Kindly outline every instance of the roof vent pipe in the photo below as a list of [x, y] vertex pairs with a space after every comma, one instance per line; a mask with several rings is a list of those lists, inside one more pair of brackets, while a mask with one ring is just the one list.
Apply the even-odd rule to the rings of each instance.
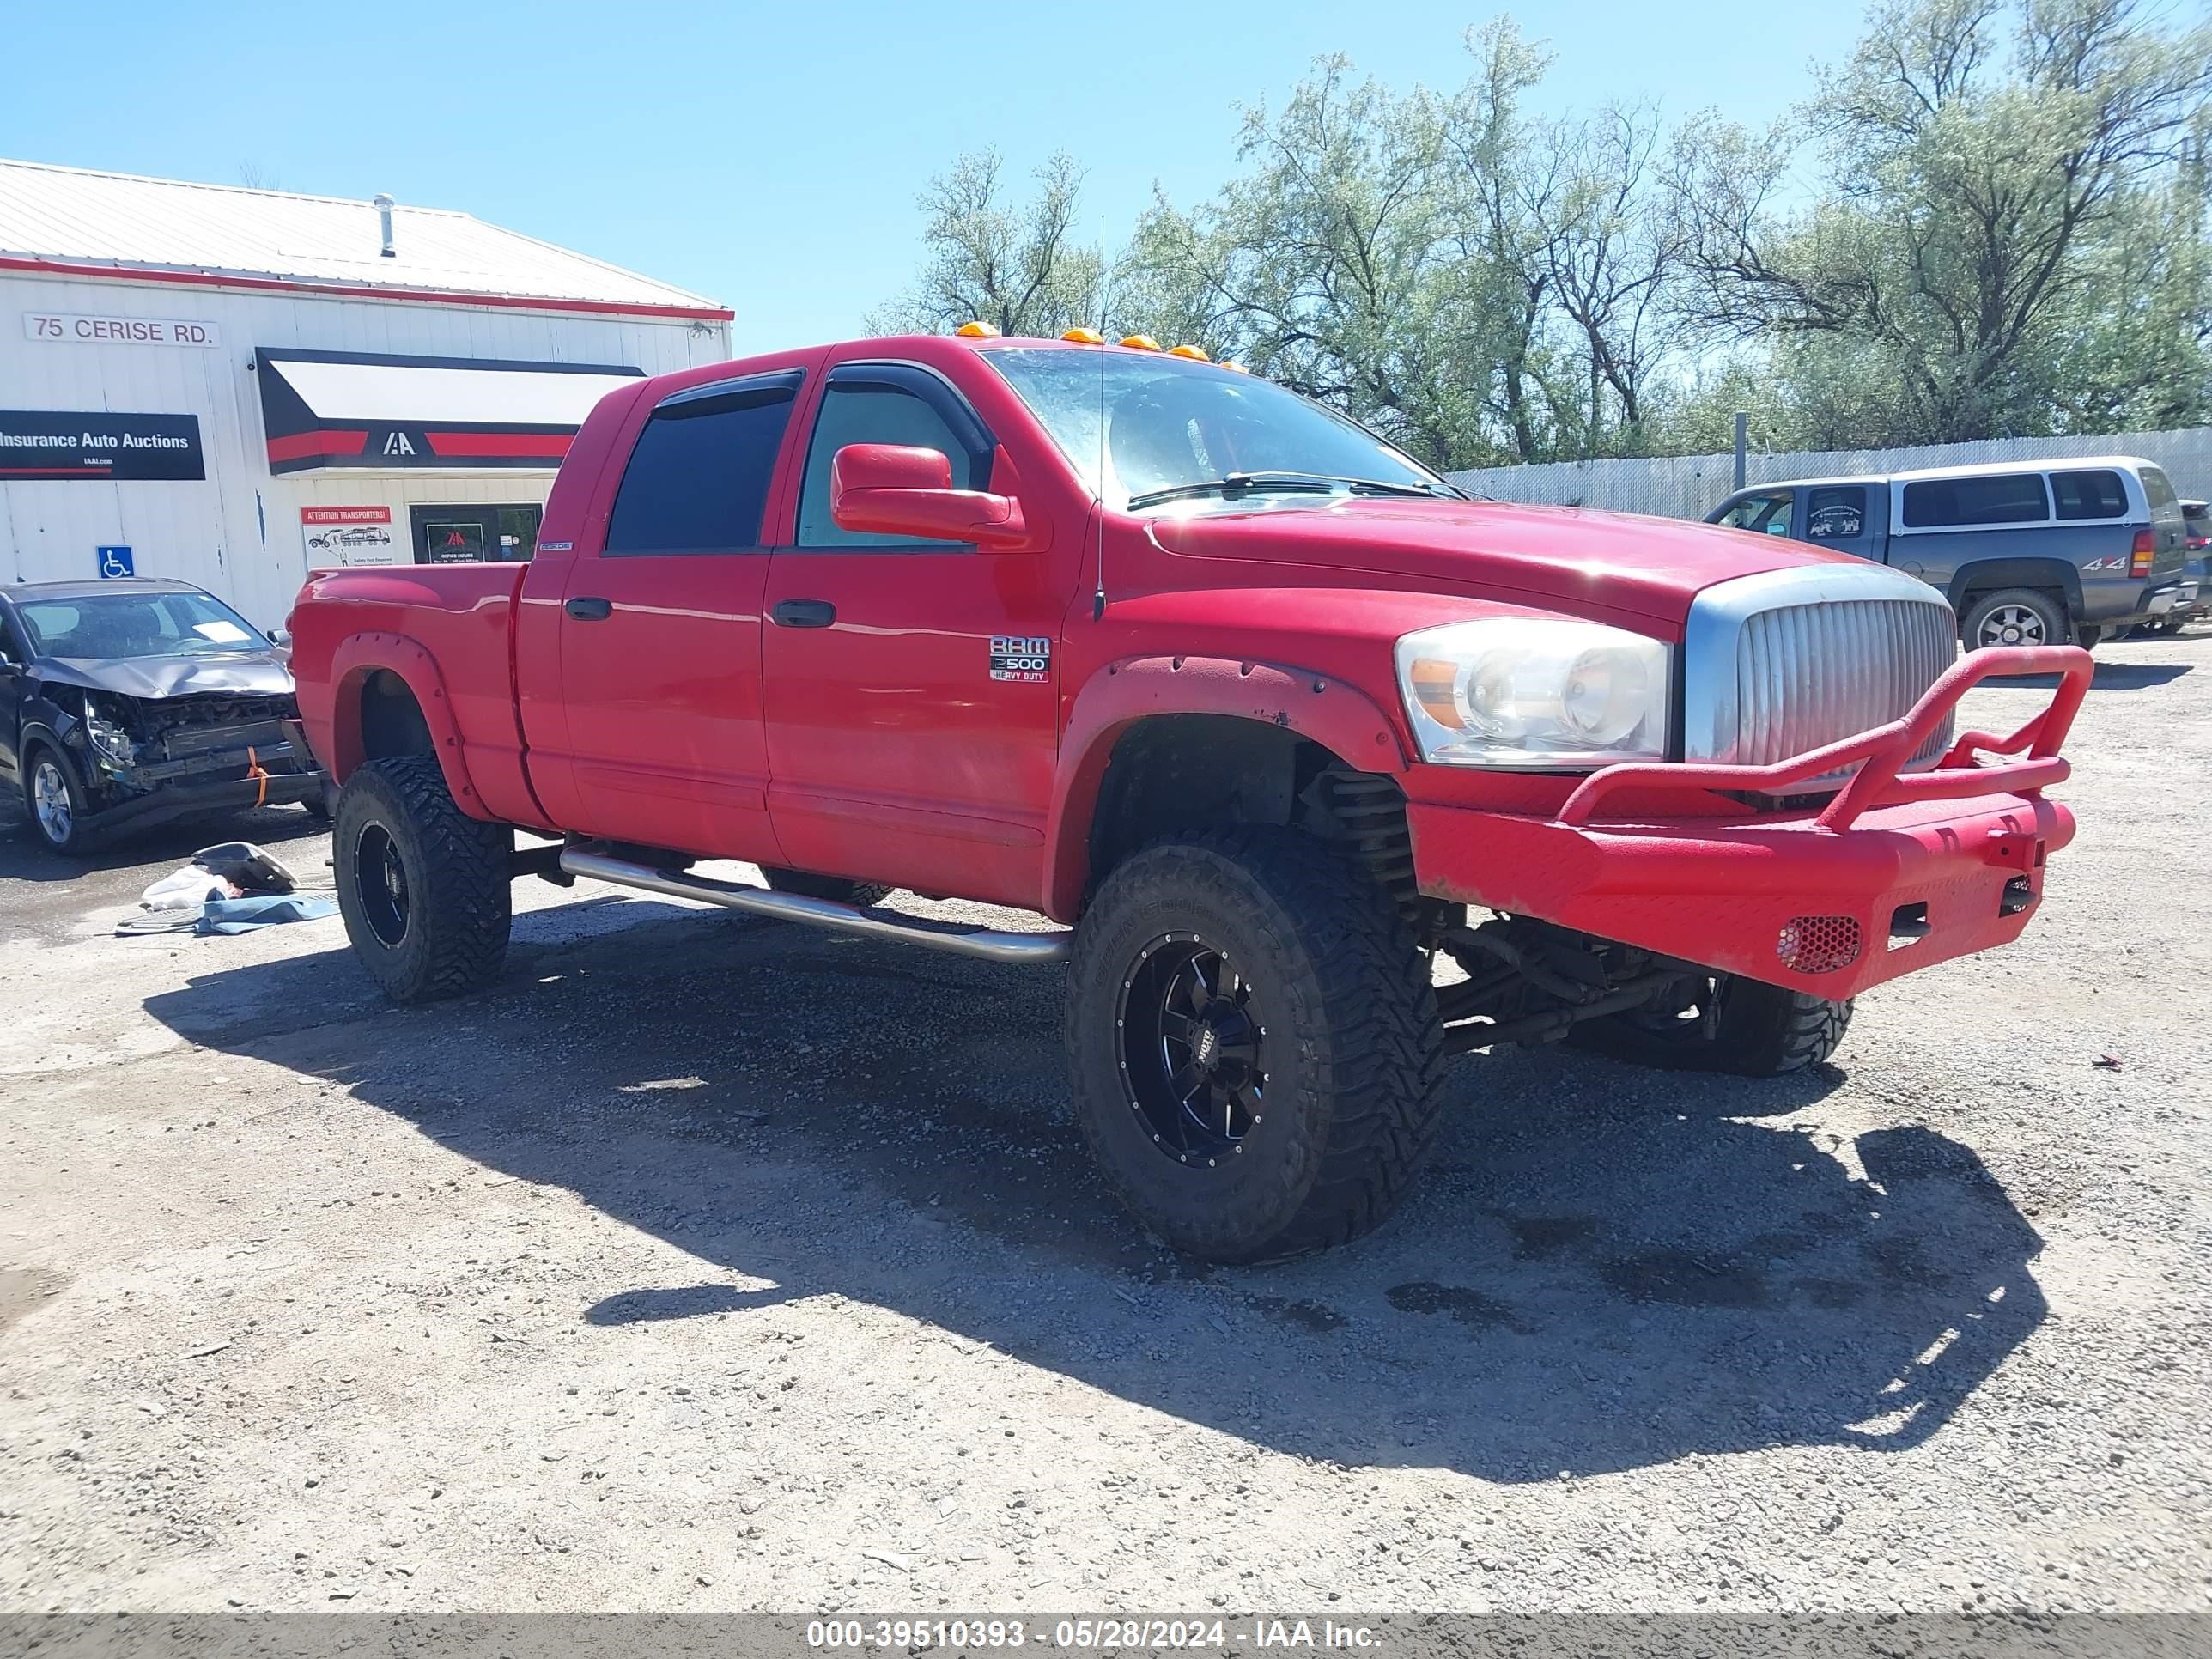
[[373, 204], [379, 212], [381, 241], [380, 256], [386, 258], [396, 258], [392, 223], [392, 210], [396, 204], [393, 198], [387, 193], [380, 192], [373, 199]]

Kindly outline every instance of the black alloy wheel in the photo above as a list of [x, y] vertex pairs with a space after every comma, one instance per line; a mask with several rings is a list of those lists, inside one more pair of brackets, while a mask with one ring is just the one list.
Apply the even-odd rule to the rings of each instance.
[[1211, 1167], [1241, 1151], [1246, 1135], [1261, 1121], [1267, 1084], [1264, 1021], [1252, 990], [1227, 954], [1195, 933], [1163, 934], [1144, 948], [1123, 983], [1116, 1012], [1116, 1042], [1125, 1097], [1159, 1152], [1181, 1164]]
[[381, 945], [396, 949], [405, 939], [409, 924], [409, 885], [404, 864], [395, 840], [383, 824], [373, 822], [362, 826], [353, 862], [356, 899], [365, 922]]
[[1075, 1117], [1109, 1186], [1148, 1232], [1176, 1249], [1224, 1264], [1279, 1260], [1355, 1238], [1382, 1222], [1411, 1182], [1441, 1109], [1441, 1031], [1428, 965], [1393, 900], [1344, 849], [1284, 827], [1243, 825], [1176, 833], [1122, 857], [1099, 884], [1079, 922], [1069, 964], [1065, 1029]]

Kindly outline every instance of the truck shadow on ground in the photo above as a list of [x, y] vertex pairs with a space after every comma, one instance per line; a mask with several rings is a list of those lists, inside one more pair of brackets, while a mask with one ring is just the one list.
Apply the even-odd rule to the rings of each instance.
[[[2193, 671], [2194, 664], [2178, 663], [2097, 661], [2094, 666], [2092, 681], [2093, 690], [2119, 690], [2147, 689], [2167, 684]], [[2016, 684], [2034, 685], [2058, 684], [2056, 676], [2022, 679]]]
[[742, 1322], [775, 1303], [835, 1294], [887, 1306], [949, 1332], [948, 1366], [973, 1342], [1254, 1444], [1351, 1465], [1442, 1465], [1501, 1482], [1617, 1471], [1704, 1454], [1793, 1444], [1901, 1449], [1925, 1442], [2045, 1316], [2030, 1266], [2041, 1241], [1972, 1150], [1924, 1127], [1844, 1136], [1820, 1127], [1835, 1070], [1768, 1083], [1645, 1073], [1553, 1050], [1463, 1061], [1454, 1074], [1452, 1110], [1424, 1182], [1391, 1224], [1353, 1247], [1269, 1270], [1213, 1270], [1159, 1250], [1115, 1211], [1091, 1171], [1061, 1084], [1057, 971], [1000, 967], [749, 921], [647, 908], [636, 925], [560, 945], [532, 942], [550, 910], [525, 919], [500, 988], [423, 1012], [382, 1008], [344, 950], [207, 973], [146, 1006], [191, 1041], [332, 1081], [489, 1169], [562, 1189], [697, 1258], [699, 1273], [628, 1287], [566, 1314], [612, 1343], [640, 1322], [696, 1319], [722, 1364], [753, 1364]]
[[[2165, 684], [2193, 671], [2193, 664], [2115, 662], [2100, 660], [2094, 663], [2091, 690], [2100, 691], [2144, 690]], [[2061, 678], [2053, 673], [2003, 678], [1984, 683], [1994, 691], [2049, 690], [2057, 688]]]

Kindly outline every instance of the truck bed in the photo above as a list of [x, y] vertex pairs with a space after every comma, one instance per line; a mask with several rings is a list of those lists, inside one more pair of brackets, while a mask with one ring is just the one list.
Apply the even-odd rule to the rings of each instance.
[[301, 719], [319, 760], [340, 780], [356, 765], [361, 749], [360, 707], [365, 683], [377, 672], [398, 673], [430, 723], [441, 763], [465, 810], [483, 817], [529, 824], [545, 823], [525, 774], [514, 666], [514, 611], [529, 564], [505, 563], [357, 568], [312, 573], [296, 603], [289, 622]]

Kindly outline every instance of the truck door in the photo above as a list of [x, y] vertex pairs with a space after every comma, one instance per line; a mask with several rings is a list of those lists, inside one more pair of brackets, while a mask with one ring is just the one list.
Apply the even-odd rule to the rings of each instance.
[[1817, 485], [1803, 490], [1804, 521], [1798, 538], [1814, 545], [1863, 557], [1875, 562], [1883, 562], [1882, 538], [1869, 502], [1868, 488], [1863, 484]]
[[768, 771], [760, 698], [760, 636], [769, 556], [761, 545], [761, 525], [803, 371], [793, 368], [692, 386], [661, 399], [638, 433], [615, 491], [603, 547], [576, 549], [558, 617], [560, 672], [574, 795], [562, 822], [592, 834], [715, 856], [775, 861], [764, 794]]
[[846, 362], [831, 368], [820, 392], [806, 447], [790, 547], [779, 547], [769, 564], [763, 649], [771, 819], [787, 864], [813, 872], [869, 878], [923, 891], [1034, 905], [1040, 889], [1044, 828], [1057, 749], [1055, 644], [1073, 582], [1071, 565], [1049, 555], [987, 553], [957, 542], [887, 540], [841, 530], [830, 514], [830, 469], [837, 448], [860, 442], [930, 447], [947, 455], [956, 488], [988, 489], [997, 441], [951, 383], [919, 364]]

